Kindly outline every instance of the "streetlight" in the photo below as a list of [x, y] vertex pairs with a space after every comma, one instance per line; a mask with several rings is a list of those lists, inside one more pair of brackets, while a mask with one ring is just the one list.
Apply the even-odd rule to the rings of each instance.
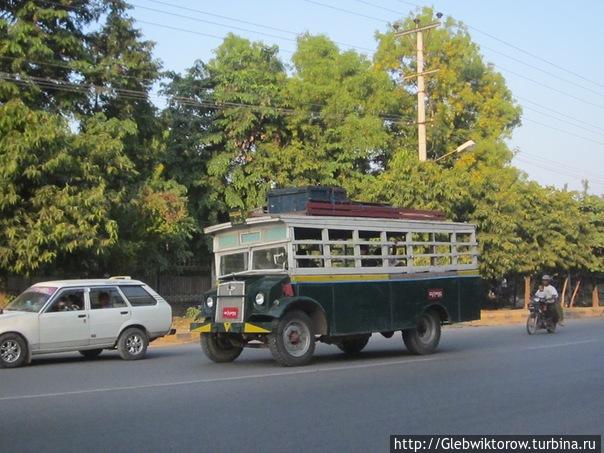
[[469, 140], [464, 143], [456, 148], [455, 150], [445, 154], [445, 155], [439, 157], [434, 160], [436, 162], [441, 160], [451, 155], [456, 154], [473, 149], [476, 144], [473, 140]]

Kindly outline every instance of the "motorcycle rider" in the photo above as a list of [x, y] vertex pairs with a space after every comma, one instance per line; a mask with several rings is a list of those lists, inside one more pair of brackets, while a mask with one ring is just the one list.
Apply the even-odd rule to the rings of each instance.
[[548, 274], [542, 276], [542, 289], [535, 294], [539, 297], [543, 297], [549, 305], [550, 309], [554, 318], [554, 321], [563, 326], [563, 312], [558, 299], [558, 293], [555, 287], [551, 283], [552, 279]]

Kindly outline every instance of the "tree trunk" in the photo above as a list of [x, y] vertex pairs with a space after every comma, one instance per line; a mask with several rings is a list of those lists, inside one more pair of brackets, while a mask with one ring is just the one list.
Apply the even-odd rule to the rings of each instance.
[[570, 303], [570, 307], [574, 307], [575, 303], [579, 288], [580, 288], [582, 279], [579, 279], [575, 288], [572, 295]]
[[569, 281], [569, 277], [567, 276], [564, 281], [564, 282], [561, 294], [560, 305], [563, 307], [565, 307], [565, 298], [568, 285]]
[[592, 307], [596, 308], [599, 307], [600, 303], [599, 296], [599, 291], [597, 283], [594, 283], [593, 287], [592, 296]]
[[524, 308], [526, 309], [528, 306], [530, 301], [531, 295], [531, 276], [529, 275], [524, 277], [525, 288], [524, 289]]

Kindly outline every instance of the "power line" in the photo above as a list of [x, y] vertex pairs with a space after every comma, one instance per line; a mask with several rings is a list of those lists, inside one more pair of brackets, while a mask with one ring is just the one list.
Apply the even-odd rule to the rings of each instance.
[[604, 89], [604, 85], [598, 82], [585, 77], [575, 72], [550, 61], [510, 43], [491, 34], [472, 26], [468, 25], [468, 29], [469, 28], [474, 30], [508, 46], [523, 53], [547, 64], [560, 70], [568, 73], [583, 80], [598, 86]]
[[[176, 27], [149, 21], [141, 20], [137, 19], [137, 22], [140, 23], [155, 26], [166, 29], [183, 32], [200, 36], [208, 37], [213, 38], [220, 40], [224, 40], [226, 36], [221, 36], [199, 32], [194, 30], [186, 29], [180, 27]], [[283, 48], [279, 46], [279, 51], [292, 54], [296, 52], [294, 50], [288, 49]]]
[[[158, 4], [185, 11], [194, 12], [200, 14], [225, 19], [231, 21], [266, 29], [295, 36], [299, 36], [303, 34], [290, 30], [275, 27], [250, 21], [243, 20], [228, 16], [212, 13], [194, 8], [187, 7], [159, 0], [148, 0], [146, 1]], [[368, 48], [334, 40], [333, 42], [339, 45], [360, 50], [371, 52], [373, 49]]]
[[554, 119], [558, 121], [563, 122], [574, 127], [578, 128], [593, 134], [599, 135], [603, 137], [604, 137], [604, 132], [597, 132], [590, 129], [574, 123], [564, 119], [557, 118], [556, 116], [546, 113], [543, 112], [537, 109], [527, 106], [523, 106], [523, 108], [530, 110], [544, 116]]
[[600, 180], [587, 177], [579, 173], [570, 172], [555, 166], [549, 165], [545, 163], [528, 159], [524, 157], [516, 156], [515, 159], [520, 162], [534, 166], [540, 169], [548, 171], [555, 174], [559, 176], [561, 175], [572, 178], [577, 179], [581, 181], [586, 180], [595, 185], [604, 185], [604, 180]]
[[245, 31], [245, 32], [257, 34], [273, 38], [287, 41], [292, 42], [297, 42], [297, 40], [295, 39], [281, 36], [263, 32], [226, 24], [216, 22], [188, 16], [181, 14], [144, 6], [138, 5], [134, 3], [130, 3], [134, 7], [172, 16], [189, 20], [223, 27], [234, 30]]
[[[525, 108], [558, 121], [563, 121], [572, 126], [600, 136], [604, 137], [602, 129], [597, 126], [590, 124], [566, 114], [546, 107], [542, 105], [526, 99], [525, 101], [537, 106], [542, 109], [549, 111], [561, 116], [566, 117], [569, 121], [558, 118], [556, 116], [545, 113], [537, 109], [525, 106]], [[0, 59], [20, 60], [26, 62], [39, 65], [44, 65], [60, 67], [76, 71], [79, 70], [69, 65], [47, 61], [43, 62], [15, 57], [0, 56]], [[561, 130], [550, 125], [547, 125], [534, 120], [526, 119], [540, 125], [546, 127], [556, 130], [563, 133], [571, 134], [579, 138], [601, 144], [601, 142], [566, 131]], [[379, 115], [384, 119], [394, 121], [403, 118], [397, 115]], [[142, 81], [146, 83], [151, 82], [151, 80], [124, 75], [124, 77], [135, 80]], [[312, 107], [324, 108], [326, 105], [314, 103], [306, 103], [305, 105]], [[580, 124], [586, 124], [598, 131], [594, 131], [583, 126]], [[232, 93], [242, 95], [255, 93], [243, 92]], [[220, 36], [216, 38], [222, 39]]]
[[[505, 45], [516, 50], [557, 69], [572, 75], [580, 79], [602, 88], [604, 88], [604, 84], [586, 77], [574, 71], [557, 64], [507, 41], [492, 34], [466, 23], [465, 25], [469, 28], [473, 30]], [[422, 8], [427, 6], [403, 0], [397, 0], [401, 3], [418, 8]]]
[[604, 178], [602, 174], [596, 174], [582, 168], [574, 166], [565, 162], [556, 161], [548, 157], [539, 156], [539, 155], [522, 150], [518, 149], [518, 153], [520, 153], [525, 156], [530, 156], [530, 158], [541, 161], [545, 163], [554, 164], [559, 164], [561, 169], [577, 172], [582, 175], [589, 175], [593, 178], [600, 180], [604, 182]]
[[388, 21], [380, 18], [359, 13], [343, 8], [338, 7], [313, 0], [304, 0], [302, 1], [320, 6], [334, 10], [347, 13], [348, 14], [353, 15], [364, 18], [384, 23], [388, 23]]
[[509, 69], [501, 67], [500, 65], [494, 64], [494, 66], [505, 72], [512, 74], [525, 80], [529, 81], [542, 87], [566, 96], [588, 105], [604, 110], [604, 106], [592, 102], [576, 96], [570, 93], [558, 89], [542, 83], [536, 80], [518, 73]]
[[554, 78], [566, 83], [571, 84], [575, 87], [583, 89], [601, 97], [604, 97], [604, 94], [598, 91], [577, 83], [565, 78], [559, 76], [532, 64], [494, 49], [481, 44], [480, 47], [489, 51], [497, 54], [517, 62], [531, 68], [546, 74]]
[[582, 136], [578, 134], [545, 124], [535, 120], [528, 118], [523, 118], [523, 121], [528, 121], [550, 129], [562, 133], [572, 136], [604, 146], [604, 142], [603, 142]]
[[[259, 111], [266, 110], [274, 110], [286, 114], [299, 114], [301, 110], [292, 108], [269, 105], [250, 104], [230, 101], [201, 101], [191, 98], [179, 96], [157, 95], [152, 95], [145, 91], [133, 90], [120, 88], [99, 86], [89, 83], [73, 83], [40, 77], [28, 76], [25, 80], [18, 74], [11, 74], [0, 72], [0, 79], [11, 81], [26, 86], [33, 84], [39, 86], [60, 91], [66, 91], [88, 93], [94, 92], [99, 93], [104, 92], [115, 96], [139, 100], [146, 100], [152, 96], [159, 99], [164, 99], [173, 100], [188, 105], [221, 109], [232, 107], [246, 108]], [[376, 114], [370, 115], [389, 121], [400, 121], [405, 119], [399, 115]], [[354, 114], [360, 114], [356, 111], [338, 113], [336, 116], [344, 116]], [[305, 104], [317, 106], [323, 108], [328, 106], [317, 104]], [[414, 125], [410, 123], [409, 126]]]
[[402, 13], [401, 11], [394, 10], [383, 6], [374, 4], [368, 1], [362, 0], [353, 0], [358, 3], [373, 7], [381, 10], [393, 13], [398, 15]]
[[[24, 62], [35, 65], [42, 66], [49, 66], [62, 68], [71, 70], [72, 71], [82, 73], [84, 68], [79, 68], [69, 64], [52, 61], [40, 61], [19, 57], [4, 56], [0, 55], [0, 59], [18, 61]], [[137, 81], [147, 84], [151, 84], [155, 83], [159, 79], [147, 79], [139, 77], [124, 74], [120, 74], [119, 77]], [[87, 61], [81, 61], [90, 67], [95, 67], [103, 69], [107, 68], [97, 64], [93, 64]]]
[[599, 131], [602, 131], [602, 126], [595, 125], [586, 121], [578, 119], [563, 112], [550, 108], [524, 97], [515, 95], [514, 97], [523, 101], [524, 102], [529, 103], [538, 107], [542, 109], [553, 113], [568, 119], [574, 120], [590, 127]]

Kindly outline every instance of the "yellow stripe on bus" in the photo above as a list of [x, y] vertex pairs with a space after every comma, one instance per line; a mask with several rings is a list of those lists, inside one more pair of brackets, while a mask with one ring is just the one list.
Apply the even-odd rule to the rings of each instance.
[[[333, 282], [366, 281], [386, 281], [392, 279], [394, 275], [399, 276], [402, 274], [337, 274], [333, 275], [297, 275], [292, 277], [292, 283], [314, 282], [318, 283]], [[479, 276], [478, 270], [464, 270], [446, 275], [446, 277], [467, 276]], [[430, 275], [425, 273], [416, 275], [422, 279], [430, 279]], [[413, 280], [413, 274], [405, 274], [409, 280]], [[434, 275], [432, 278], [436, 279], [443, 276], [439, 275]]]
[[389, 274], [352, 274], [348, 275], [299, 275], [292, 278], [292, 282], [321, 282], [344, 281], [362, 281], [385, 280], [389, 280]]
[[208, 333], [211, 332], [211, 323], [207, 324], [205, 324], [193, 330], [192, 332]]
[[265, 329], [255, 325], [249, 323], [245, 323], [244, 326], [244, 333], [270, 333], [270, 330]]

